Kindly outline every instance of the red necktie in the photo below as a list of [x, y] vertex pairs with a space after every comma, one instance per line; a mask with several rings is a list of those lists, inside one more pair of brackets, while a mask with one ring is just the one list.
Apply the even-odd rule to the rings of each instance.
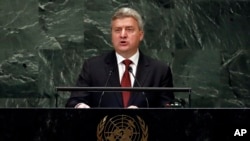
[[[122, 78], [121, 85], [123, 87], [131, 87], [131, 83], [128, 69], [129, 69], [130, 64], [132, 64], [132, 61], [127, 59], [122, 62], [125, 64], [125, 71]], [[123, 91], [122, 93], [123, 99], [123, 103], [125, 108], [126, 107], [128, 106], [128, 102], [130, 97], [130, 91]]]

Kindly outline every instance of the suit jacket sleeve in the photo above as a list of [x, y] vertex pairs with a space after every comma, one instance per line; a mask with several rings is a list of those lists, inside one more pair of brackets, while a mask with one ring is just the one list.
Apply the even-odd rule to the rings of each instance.
[[[164, 66], [167, 68], [163, 69], [167, 72], [163, 73], [163, 75], [162, 80], [160, 85], [163, 87], [173, 87], [173, 83], [172, 72], [169, 66]], [[165, 92], [161, 94], [160, 95], [160, 100], [161, 106], [165, 107], [173, 101], [175, 97], [174, 98], [174, 93], [172, 92]]]
[[[72, 94], [71, 95], [66, 104], [66, 107], [74, 107], [79, 103], [84, 103], [89, 105], [89, 93], [84, 91], [74, 91], [70, 93]], [[91, 85], [90, 77], [89, 72], [90, 72], [88, 60], [86, 60], [83, 65], [82, 69], [78, 77], [76, 85], [78, 87], [87, 87]]]

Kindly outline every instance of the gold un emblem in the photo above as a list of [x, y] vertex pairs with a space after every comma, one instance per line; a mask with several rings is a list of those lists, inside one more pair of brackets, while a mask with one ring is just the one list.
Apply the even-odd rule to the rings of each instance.
[[119, 115], [109, 118], [106, 116], [101, 120], [97, 127], [97, 140], [100, 141], [147, 141], [148, 139], [148, 128], [143, 119], [138, 116], [135, 117], [137, 118], [133, 118], [129, 116], [125, 115]]

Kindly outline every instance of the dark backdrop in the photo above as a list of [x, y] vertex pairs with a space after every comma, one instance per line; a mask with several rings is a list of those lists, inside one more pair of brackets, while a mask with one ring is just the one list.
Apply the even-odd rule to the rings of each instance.
[[[145, 53], [153, 57], [161, 60], [169, 64], [173, 71], [175, 87], [192, 87], [192, 107], [250, 107], [249, 101], [250, 99], [250, 53], [249, 49], [250, 43], [249, 37], [250, 33], [250, 0], [244, 0], [126, 0], [7, 0], [0, 0], [0, 107], [55, 107], [55, 86], [73, 86], [79, 73], [84, 59], [94, 56], [112, 49], [110, 38], [110, 17], [116, 8], [124, 6], [129, 6], [134, 8], [141, 13], [145, 22], [145, 38], [140, 47]], [[64, 107], [66, 99], [69, 97], [69, 93], [59, 93], [58, 102], [58, 107]], [[176, 93], [177, 97], [187, 100], [187, 95], [184, 93]]]

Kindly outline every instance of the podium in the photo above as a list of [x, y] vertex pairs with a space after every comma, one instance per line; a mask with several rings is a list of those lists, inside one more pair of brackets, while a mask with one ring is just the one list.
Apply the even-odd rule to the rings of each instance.
[[18, 141], [22, 140], [29, 141], [97, 141], [106, 141], [126, 136], [133, 141], [184, 141], [182, 140], [193, 141], [203, 140], [215, 141], [219, 140], [228, 141], [249, 140], [249, 133], [243, 134], [243, 136], [236, 135], [237, 130], [246, 129], [248, 133], [250, 130], [250, 109], [217, 109], [213, 108], [209, 109], [180, 108], [150, 109], [86, 109], [61, 108], [7, 108], [3, 109], [0, 109], [0, 141]]
[[[165, 91], [168, 92], [168, 91], [173, 92], [184, 92], [188, 94], [188, 104], [190, 108], [191, 106], [191, 90], [193, 89], [186, 87], [188, 88], [184, 87], [56, 87], [56, 91], [58, 92], [63, 91], [79, 91], [96, 92], [118, 92], [123, 91], [140, 92], [155, 92], [156, 95], [158, 91], [159, 92]], [[174, 101], [182, 105], [183, 106], [182, 102], [176, 99]], [[57, 106], [57, 96], [56, 98], [56, 108]], [[176, 104], [172, 105], [175, 106], [175, 105]]]

